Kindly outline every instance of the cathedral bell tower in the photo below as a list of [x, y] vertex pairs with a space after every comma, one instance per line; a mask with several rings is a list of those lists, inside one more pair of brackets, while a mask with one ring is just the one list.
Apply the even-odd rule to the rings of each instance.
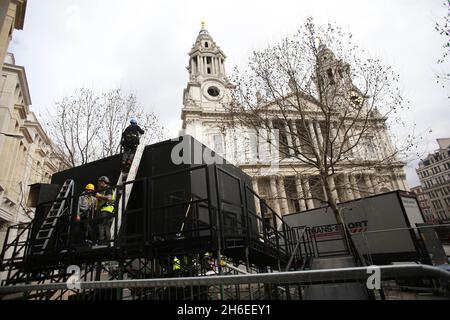
[[315, 80], [316, 85], [322, 84], [322, 89], [331, 95], [331, 100], [343, 99], [344, 103], [348, 103], [357, 109], [361, 106], [365, 98], [353, 83], [351, 77], [350, 65], [342, 60], [336, 58], [335, 54], [329, 48], [322, 44], [318, 47], [317, 60], [317, 64], [319, 67], [319, 81]]
[[202, 27], [194, 45], [189, 53], [189, 64], [187, 68], [189, 73], [189, 81], [183, 95], [183, 110], [192, 109], [204, 111], [221, 111], [225, 110], [224, 105], [230, 101], [230, 96], [229, 92], [232, 86], [226, 76], [225, 65], [226, 56], [207, 31], [203, 22]]
[[205, 144], [216, 150], [221, 148], [214, 148], [214, 140], [219, 145], [220, 132], [218, 124], [222, 122], [221, 119], [228, 114], [228, 106], [231, 100], [231, 90], [234, 88], [226, 76], [225, 65], [226, 56], [207, 31], [203, 22], [202, 26], [194, 45], [189, 53], [189, 63], [187, 69], [189, 73], [189, 80], [183, 94], [183, 107], [181, 115], [183, 134], [188, 134]]

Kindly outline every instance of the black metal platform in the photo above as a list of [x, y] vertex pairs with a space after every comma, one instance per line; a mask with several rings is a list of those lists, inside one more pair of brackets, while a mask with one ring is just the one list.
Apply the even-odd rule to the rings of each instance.
[[[186, 147], [181, 155], [189, 161], [176, 165], [173, 160], [173, 151], [180, 142], [170, 140], [146, 147], [135, 180], [128, 183], [132, 188], [127, 207], [115, 213], [114, 233], [109, 247], [92, 247], [74, 241], [76, 205], [85, 184], [91, 183], [105, 174], [114, 182], [120, 174], [120, 155], [104, 159], [55, 174], [52, 178], [52, 185], [61, 185], [69, 178], [76, 182], [71, 211], [60, 217], [55, 238], [43, 254], [37, 254], [32, 250], [35, 237], [53, 201], [41, 203], [37, 206], [35, 219], [29, 224], [22, 226], [23, 235], [5, 244], [2, 253], [2, 269], [9, 272], [4, 285], [35, 281], [42, 274], [58, 273], [65, 280], [64, 270], [70, 265], [84, 266], [87, 270], [104, 261], [117, 261], [122, 265], [134, 260], [161, 261], [171, 257], [199, 257], [208, 251], [220, 260], [223, 255], [229, 259], [262, 268], [279, 268], [287, 263], [293, 254], [300, 261], [304, 257], [293, 252], [299, 239], [298, 230], [288, 227], [282, 220], [251, 188], [251, 178], [187, 135], [181, 139]], [[198, 149], [215, 157], [216, 163], [210, 164], [198, 158]], [[125, 193], [126, 184], [112, 187], [118, 195]], [[119, 208], [119, 201], [124, 202], [124, 197], [117, 196], [115, 208]], [[49, 277], [41, 277], [44, 282]]]

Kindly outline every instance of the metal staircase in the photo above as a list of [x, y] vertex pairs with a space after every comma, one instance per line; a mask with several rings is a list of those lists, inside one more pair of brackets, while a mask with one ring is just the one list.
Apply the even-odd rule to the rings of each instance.
[[74, 190], [74, 181], [68, 178], [63, 184], [62, 188], [58, 194], [57, 199], [52, 205], [47, 215], [40, 226], [39, 230], [31, 246], [31, 253], [34, 255], [43, 255], [49, 246], [50, 241], [54, 235], [60, 217], [65, 213], [69, 213], [72, 206]]

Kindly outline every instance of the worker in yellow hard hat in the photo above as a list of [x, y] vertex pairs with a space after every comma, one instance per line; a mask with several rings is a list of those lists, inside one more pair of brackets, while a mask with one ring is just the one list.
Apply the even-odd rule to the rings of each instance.
[[98, 244], [103, 245], [110, 245], [111, 241], [111, 227], [115, 217], [116, 211], [116, 196], [115, 189], [111, 185], [109, 178], [106, 176], [101, 176], [98, 180], [98, 190], [95, 196], [97, 199], [97, 203], [96, 216], [94, 220], [94, 224], [97, 235], [97, 239]]
[[76, 220], [80, 222], [81, 236], [81, 241], [84, 242], [89, 243], [93, 241], [93, 234], [91, 224], [91, 222], [93, 219], [96, 207], [97, 200], [95, 196], [95, 187], [91, 182], [85, 186], [84, 192], [80, 195], [78, 203], [78, 216]]

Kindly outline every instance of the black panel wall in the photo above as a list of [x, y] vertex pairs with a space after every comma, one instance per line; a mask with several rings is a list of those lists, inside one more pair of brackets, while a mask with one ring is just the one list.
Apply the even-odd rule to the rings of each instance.
[[[255, 201], [246, 201], [245, 185], [251, 186], [251, 178], [238, 169], [221, 158], [216, 156], [219, 164], [207, 164], [202, 156], [203, 152], [215, 156], [211, 151], [190, 136], [183, 136], [184, 151], [179, 153], [187, 162], [176, 164], [172, 158], [181, 141], [170, 140], [151, 145], [145, 148], [128, 204], [127, 211], [122, 226], [121, 236], [128, 237], [127, 243], [137, 242], [149, 244], [180, 239], [186, 240], [206, 237], [210, 237], [212, 242], [217, 247], [215, 230], [221, 229], [217, 224], [218, 219], [222, 228], [221, 232], [224, 237], [245, 236], [246, 232], [245, 211], [248, 206], [254, 211]], [[52, 184], [61, 184], [67, 179], [74, 179], [76, 187], [75, 192], [77, 196], [87, 183], [95, 183], [100, 176], [107, 175], [114, 184], [119, 177], [121, 156], [117, 155], [54, 174], [52, 178]], [[251, 218], [251, 229], [256, 231], [256, 220]], [[217, 215], [220, 209], [221, 215], [219, 220]], [[197, 203], [186, 204], [193, 201]]]

